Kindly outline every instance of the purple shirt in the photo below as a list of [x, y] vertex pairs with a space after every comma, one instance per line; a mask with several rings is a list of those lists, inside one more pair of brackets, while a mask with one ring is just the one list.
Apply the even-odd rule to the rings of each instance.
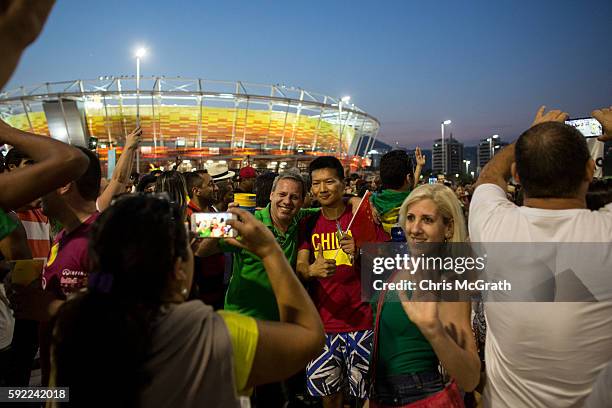
[[86, 287], [89, 267], [88, 256], [88, 249], [89, 233], [92, 225], [101, 213], [95, 212], [73, 231], [68, 234], [64, 228], [56, 237], [43, 272], [42, 285], [43, 289], [54, 292], [59, 298], [64, 299], [70, 294]]

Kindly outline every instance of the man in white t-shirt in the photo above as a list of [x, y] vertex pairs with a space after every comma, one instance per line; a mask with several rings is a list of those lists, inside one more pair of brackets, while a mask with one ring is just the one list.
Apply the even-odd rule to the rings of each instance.
[[[612, 243], [612, 204], [593, 212], [586, 209], [585, 196], [595, 168], [583, 137], [577, 130], [563, 123], [568, 115], [560, 111], [551, 111], [545, 114], [543, 106], [537, 113], [533, 126], [491, 160], [481, 173], [471, 202], [469, 222], [470, 237], [473, 242], [482, 242], [485, 248], [492, 243]], [[485, 307], [487, 330], [485, 354], [487, 380], [484, 395], [485, 407], [580, 407], [590, 392], [596, 376], [612, 357], [612, 302], [555, 302], [488, 302]], [[506, 198], [505, 189], [511, 175], [524, 188], [524, 206], [518, 207]], [[612, 108], [593, 111], [593, 115], [603, 124], [606, 139], [612, 138]], [[532, 263], [524, 258], [515, 264], [525, 276], [538, 273], [537, 260]], [[600, 257], [606, 265], [600, 270], [609, 271], [612, 280], [612, 257], [609, 252]]]

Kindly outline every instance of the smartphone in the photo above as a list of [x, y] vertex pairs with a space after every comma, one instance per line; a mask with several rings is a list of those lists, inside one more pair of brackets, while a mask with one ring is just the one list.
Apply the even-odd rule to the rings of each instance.
[[595, 137], [603, 135], [603, 130], [602, 125], [594, 118], [590, 117], [588, 118], [580, 118], [572, 119], [565, 121], [566, 124], [574, 127], [581, 132], [584, 137]]
[[430, 177], [428, 181], [428, 184], [436, 184], [438, 179], [435, 177]]
[[191, 217], [191, 230], [200, 238], [221, 238], [236, 237], [237, 233], [231, 226], [227, 224], [227, 221], [231, 219], [236, 219], [235, 215], [231, 213], [193, 213]]

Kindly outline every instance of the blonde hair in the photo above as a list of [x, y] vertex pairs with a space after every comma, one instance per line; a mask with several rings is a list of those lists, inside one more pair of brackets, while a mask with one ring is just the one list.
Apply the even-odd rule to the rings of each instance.
[[445, 225], [447, 225], [452, 221], [454, 225], [453, 231], [453, 235], [447, 242], [467, 242], [468, 236], [465, 221], [460, 203], [453, 191], [448, 187], [441, 184], [426, 184], [418, 187], [412, 191], [402, 204], [399, 211], [399, 217], [398, 221], [407, 237], [408, 233], [405, 228], [407, 213], [410, 206], [419, 201], [429, 199], [433, 201], [443, 218]]

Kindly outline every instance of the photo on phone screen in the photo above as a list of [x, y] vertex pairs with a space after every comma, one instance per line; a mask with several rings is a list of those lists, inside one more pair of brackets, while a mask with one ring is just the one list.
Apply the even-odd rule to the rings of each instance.
[[601, 136], [603, 132], [602, 125], [594, 118], [578, 118], [576, 119], [572, 119], [565, 121], [566, 124], [571, 126], [575, 128], [581, 132], [584, 137], [592, 137]]
[[191, 219], [191, 227], [193, 232], [196, 233], [199, 238], [221, 238], [234, 237], [237, 235], [235, 230], [231, 226], [227, 224], [227, 221], [231, 219], [235, 219], [235, 215], [230, 213], [193, 213]]
[[430, 177], [428, 181], [428, 184], [436, 184], [438, 179], [435, 177]]

